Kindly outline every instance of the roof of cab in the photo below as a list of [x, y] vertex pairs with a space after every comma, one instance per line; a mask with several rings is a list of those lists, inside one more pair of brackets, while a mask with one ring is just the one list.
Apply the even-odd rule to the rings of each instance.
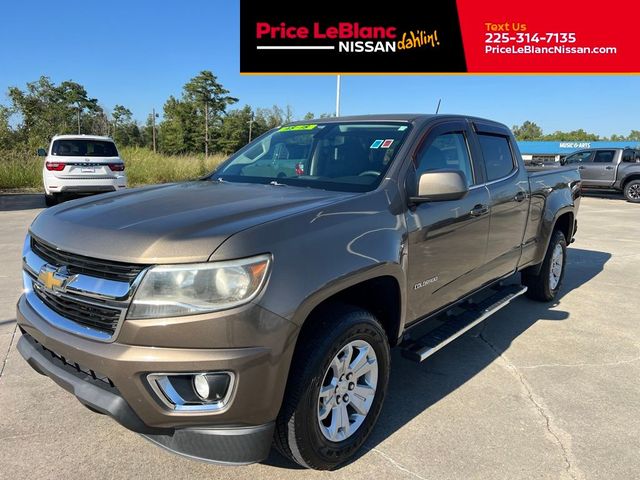
[[286, 125], [296, 125], [314, 123], [356, 122], [358, 121], [365, 122], [392, 121], [418, 123], [422, 123], [431, 120], [458, 120], [465, 119], [473, 121], [479, 121], [496, 125], [505, 126], [499, 122], [483, 118], [465, 115], [453, 114], [435, 114], [402, 113], [398, 114], [373, 114], [352, 116], [330, 117], [307, 120], [301, 120], [288, 123]]

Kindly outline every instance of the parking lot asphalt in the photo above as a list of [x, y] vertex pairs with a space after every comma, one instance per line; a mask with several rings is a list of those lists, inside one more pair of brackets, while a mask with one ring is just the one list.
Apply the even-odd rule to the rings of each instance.
[[0, 478], [181, 478], [270, 479], [316, 478], [479, 479], [526, 479], [637, 478], [640, 470], [640, 228], [640, 207], [613, 196], [582, 198], [576, 242], [570, 246], [564, 288], [556, 304], [544, 305], [522, 297], [421, 364], [410, 363], [394, 351], [389, 393], [379, 423], [358, 459], [334, 472], [315, 472], [298, 469], [274, 453], [265, 463], [243, 467], [216, 466], [180, 458], [158, 448], [104, 416], [93, 414], [50, 380], [33, 372], [16, 350], [15, 303], [21, 291], [20, 252], [27, 227], [43, 206], [39, 195], [0, 196], [0, 470]]

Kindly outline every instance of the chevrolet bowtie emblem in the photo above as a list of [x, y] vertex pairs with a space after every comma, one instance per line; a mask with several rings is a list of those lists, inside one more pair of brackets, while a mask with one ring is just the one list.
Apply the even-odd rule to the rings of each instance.
[[38, 276], [38, 280], [46, 290], [53, 291], [64, 291], [68, 283], [76, 277], [75, 275], [69, 275], [67, 268], [63, 266], [58, 268], [48, 264], [44, 264], [40, 270]]

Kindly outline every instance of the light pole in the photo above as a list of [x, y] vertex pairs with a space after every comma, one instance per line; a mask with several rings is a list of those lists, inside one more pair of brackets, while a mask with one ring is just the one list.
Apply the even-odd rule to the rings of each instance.
[[341, 79], [341, 75], [337, 74], [336, 91], [336, 107], [335, 111], [336, 113], [336, 117], [340, 117], [340, 97]]

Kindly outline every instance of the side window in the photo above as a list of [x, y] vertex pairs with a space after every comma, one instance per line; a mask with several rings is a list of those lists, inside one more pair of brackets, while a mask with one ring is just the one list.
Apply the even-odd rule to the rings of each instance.
[[480, 145], [482, 151], [487, 173], [487, 181], [497, 180], [508, 176], [515, 168], [513, 158], [507, 137], [497, 135], [479, 134], [478, 137]]
[[595, 152], [595, 154], [593, 162], [596, 163], [609, 163], [613, 162], [615, 155], [615, 151], [613, 150], [599, 150]]
[[474, 177], [467, 142], [464, 133], [460, 132], [454, 132], [439, 135], [426, 143], [422, 148], [417, 157], [417, 177], [428, 171], [445, 170], [459, 170], [464, 174], [467, 181], [467, 185], [470, 186], [474, 183]]
[[566, 163], [568, 164], [572, 164], [589, 162], [593, 152], [591, 151], [585, 151], [581, 152], [578, 152], [567, 157], [566, 158]]

